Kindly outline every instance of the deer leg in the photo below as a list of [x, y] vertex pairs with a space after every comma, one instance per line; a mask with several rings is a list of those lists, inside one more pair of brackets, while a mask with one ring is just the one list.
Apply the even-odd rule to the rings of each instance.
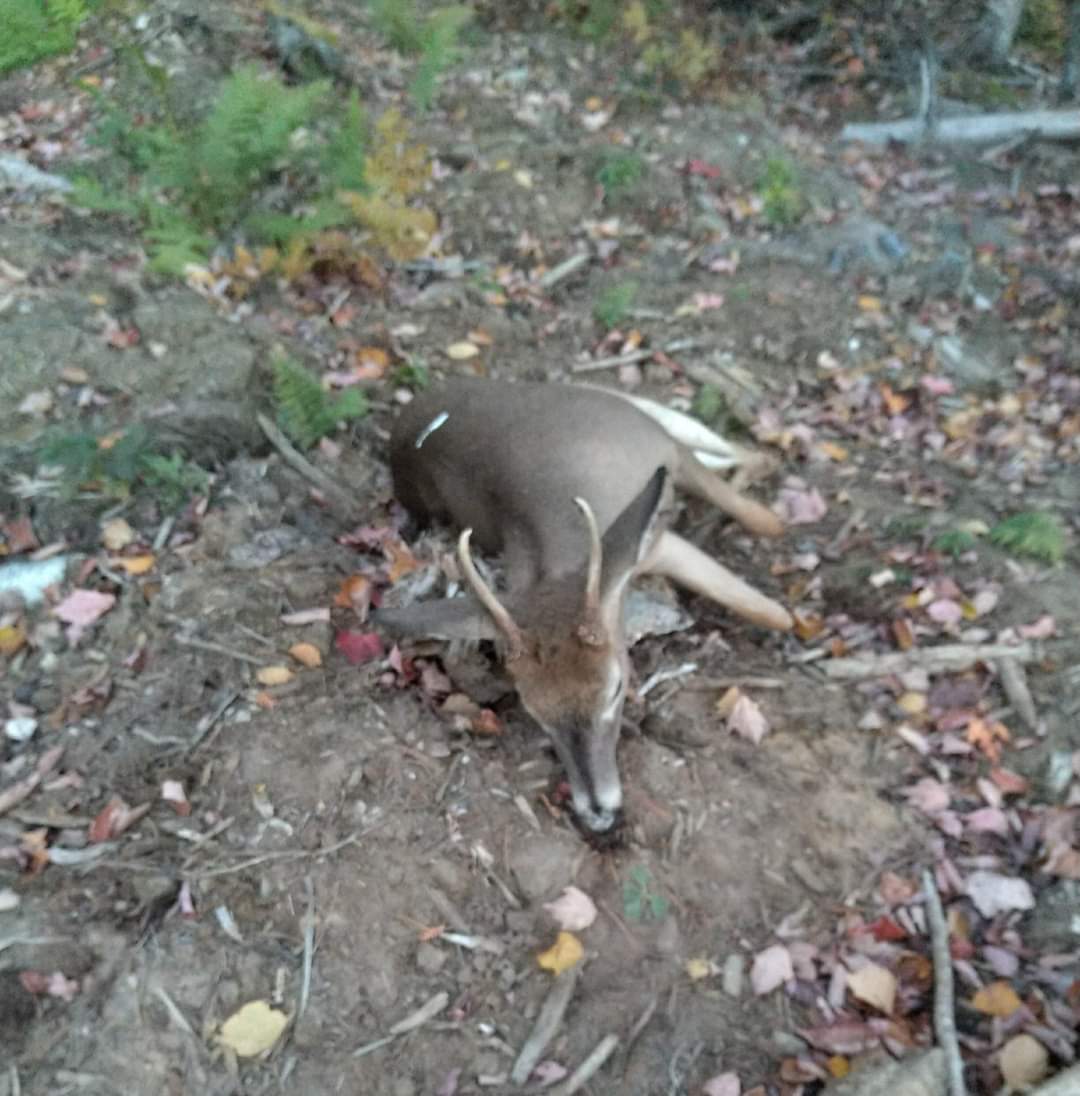
[[781, 631], [789, 631], [794, 623], [790, 614], [781, 604], [766, 596], [689, 542], [666, 530], [657, 540], [638, 568], [638, 573], [658, 573], [685, 587], [722, 605], [756, 624]]
[[731, 515], [742, 525], [753, 533], [763, 536], [774, 537], [782, 535], [784, 531], [783, 523], [767, 508], [742, 495], [717, 474], [703, 465], [687, 448], [680, 446], [675, 479], [677, 486], [709, 502]]

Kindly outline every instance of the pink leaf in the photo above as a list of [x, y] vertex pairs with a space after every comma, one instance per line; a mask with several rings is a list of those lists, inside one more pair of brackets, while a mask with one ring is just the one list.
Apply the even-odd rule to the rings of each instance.
[[552, 902], [544, 904], [544, 908], [562, 929], [572, 932], [579, 932], [592, 925], [597, 915], [597, 909], [591, 898], [577, 887], [567, 886], [560, 897]]
[[902, 794], [907, 798], [910, 804], [930, 816], [938, 815], [949, 807], [950, 795], [948, 786], [930, 777], [925, 777], [917, 783], [903, 790]]
[[740, 695], [728, 717], [728, 727], [735, 733], [752, 741], [756, 746], [770, 730], [770, 725], [758, 705], [746, 695]]
[[932, 374], [925, 374], [920, 379], [921, 386], [931, 395], [948, 395], [952, 394], [954, 390], [952, 382], [949, 379]]
[[79, 982], [73, 979], [69, 979], [61, 972], [55, 972], [48, 978], [47, 991], [48, 995], [70, 1003], [79, 991]]
[[983, 958], [989, 963], [995, 974], [1005, 978], [1012, 978], [1019, 971], [1019, 957], [1013, 952], [994, 945], [983, 946], [982, 952]]
[[756, 955], [751, 970], [751, 982], [755, 994], [761, 996], [769, 993], [794, 977], [790, 953], [784, 945], [772, 945]]
[[702, 1096], [741, 1096], [741, 1084], [737, 1075], [733, 1072], [727, 1072], [718, 1075], [706, 1081], [701, 1090]]
[[788, 487], [781, 490], [778, 502], [779, 516], [789, 525], [817, 523], [827, 514], [827, 503], [816, 488], [806, 489]]
[[716, 309], [722, 307], [724, 303], [724, 298], [723, 294], [709, 293], [699, 292], [694, 295], [694, 306], [699, 312]]
[[1055, 618], [1049, 614], [1045, 614], [1029, 625], [1021, 625], [1018, 629], [1019, 635], [1026, 639], [1037, 639], [1048, 638], [1055, 635], [1057, 630]]
[[178, 815], [187, 817], [191, 812], [191, 805], [186, 796], [182, 782], [174, 780], [164, 780], [161, 787], [161, 798], [171, 804]]
[[547, 1087], [565, 1078], [568, 1074], [568, 1070], [558, 1062], [549, 1059], [538, 1063], [532, 1074], [532, 1078], [539, 1082], [542, 1087]]
[[377, 633], [369, 632], [359, 632], [343, 630], [338, 632], [335, 637], [335, 645], [339, 652], [353, 665], [359, 665], [383, 657], [383, 645], [381, 637]]
[[70, 626], [65, 630], [69, 643], [75, 647], [85, 631], [114, 606], [116, 599], [115, 595], [86, 589], [76, 589], [53, 609], [53, 614]]
[[1008, 836], [1009, 830], [1008, 822], [1005, 814], [1002, 810], [992, 807], [985, 807], [974, 811], [964, 817], [965, 826], [972, 833], [992, 833], [1004, 837]]
[[958, 602], [943, 598], [930, 603], [927, 607], [927, 615], [936, 622], [942, 624], [951, 624], [959, 622], [963, 617], [963, 610]]

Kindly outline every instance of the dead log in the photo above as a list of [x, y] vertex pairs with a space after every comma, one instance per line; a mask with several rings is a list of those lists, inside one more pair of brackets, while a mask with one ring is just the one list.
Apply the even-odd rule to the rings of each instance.
[[946, 117], [938, 120], [931, 133], [922, 119], [903, 119], [891, 122], [847, 124], [839, 137], [844, 141], [860, 141], [867, 144], [884, 144], [890, 141], [909, 142], [931, 140], [941, 143], [963, 142], [970, 143], [992, 143], [1020, 136], [1032, 136], [1052, 140], [1080, 140], [1080, 109], [1062, 109], [1013, 112]]

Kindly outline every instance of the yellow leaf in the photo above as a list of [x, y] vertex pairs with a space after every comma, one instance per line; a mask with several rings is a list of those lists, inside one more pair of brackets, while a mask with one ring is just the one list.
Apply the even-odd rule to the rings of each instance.
[[0, 628], [0, 655], [11, 657], [27, 642], [25, 632], [17, 625], [11, 625]]
[[543, 969], [548, 970], [557, 975], [575, 966], [582, 958], [584, 953], [582, 945], [575, 935], [565, 931], [560, 931], [553, 946], [537, 956], [538, 965]]
[[239, 1057], [253, 1057], [271, 1049], [275, 1045], [288, 1023], [288, 1016], [279, 1010], [273, 1008], [264, 1000], [257, 1000], [248, 1003], [224, 1021], [217, 1036], [217, 1042], [229, 1048]]
[[842, 1079], [850, 1072], [850, 1059], [839, 1055], [834, 1055], [827, 1060], [826, 1066], [831, 1076], [835, 1079]]
[[907, 692], [898, 699], [897, 704], [905, 714], [912, 715], [919, 715], [926, 711], [927, 707], [927, 698], [926, 694], [917, 692]]
[[122, 518], [116, 518], [105, 523], [102, 527], [102, 543], [109, 551], [119, 551], [126, 547], [134, 541], [136, 534], [127, 521]]
[[847, 981], [847, 987], [854, 997], [886, 1015], [892, 1014], [897, 990], [897, 982], [895, 977], [889, 970], [874, 963], [870, 963], [849, 974]]
[[460, 341], [449, 345], [446, 349], [446, 355], [453, 360], [462, 361], [470, 359], [479, 354], [479, 348], [471, 342], [465, 341]]
[[1025, 1033], [1016, 1036], [1009, 1040], [1002, 1049], [998, 1059], [1003, 1078], [1012, 1089], [1021, 1090], [1040, 1082], [1047, 1073], [1049, 1061], [1047, 1049], [1032, 1036]]
[[872, 295], [862, 295], [857, 298], [857, 306], [860, 311], [869, 312], [877, 312], [882, 310], [882, 302], [880, 298]]
[[289, 647], [289, 654], [307, 668], [318, 668], [322, 663], [322, 655], [318, 648], [311, 643], [299, 642]]
[[513, 176], [516, 183], [524, 189], [532, 189], [533, 185], [533, 181], [531, 173], [523, 169], [519, 169], [514, 172]]
[[848, 459], [848, 451], [845, 447], [829, 441], [823, 441], [818, 443], [818, 447], [821, 452], [830, 459], [836, 462], [842, 462]]
[[711, 961], [705, 958], [690, 958], [685, 964], [685, 969], [689, 979], [693, 982], [699, 981], [708, 977], [714, 972], [714, 967]]
[[978, 1011], [986, 1015], [1002, 1018], [1010, 1016], [1020, 1008], [1022, 1003], [1017, 993], [1007, 981], [999, 980], [984, 987], [975, 994], [971, 1001], [972, 1006]]
[[110, 560], [111, 565], [123, 569], [129, 576], [138, 576], [148, 573], [154, 566], [156, 559], [153, 554], [148, 553], [130, 557], [116, 558]]
[[265, 667], [257, 671], [256, 678], [261, 685], [272, 686], [285, 684], [292, 680], [294, 676], [293, 671], [286, 666], [278, 665]]
[[717, 701], [715, 707], [716, 712], [721, 718], [726, 719], [732, 712], [743, 694], [737, 686], [731, 686], [725, 692]]

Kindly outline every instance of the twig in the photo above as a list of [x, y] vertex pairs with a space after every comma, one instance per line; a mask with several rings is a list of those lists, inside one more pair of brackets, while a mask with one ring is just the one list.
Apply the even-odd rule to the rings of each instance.
[[673, 680], [690, 675], [698, 670], [698, 663], [688, 662], [673, 668], [655, 671], [641, 686], [637, 691], [638, 698], [643, 698], [657, 686], [667, 681]]
[[33, 772], [4, 791], [0, 793], [0, 816], [30, 796], [41, 783], [46, 775], [56, 766], [64, 752], [64, 746], [56, 746], [41, 756]]
[[635, 1043], [652, 1018], [658, 1006], [659, 997], [654, 995], [629, 1032], [623, 1051], [622, 1059], [624, 1064], [624, 1074], [631, 1053]]
[[570, 1076], [560, 1084], [549, 1090], [549, 1096], [571, 1096], [578, 1091], [601, 1069], [617, 1048], [619, 1041], [618, 1035], [608, 1034], [600, 1042], [592, 1052]]
[[533, 1028], [521, 1049], [511, 1070], [510, 1079], [517, 1085], [525, 1085], [561, 1023], [576, 986], [579, 968], [575, 966], [557, 975], [543, 1003]]
[[1003, 689], [1010, 703], [1030, 730], [1038, 730], [1039, 720], [1037, 711], [1027, 684], [1025, 671], [1021, 663], [1011, 656], [1004, 656], [995, 662]]
[[10, 1081], [9, 1086], [10, 1092], [10, 1096], [21, 1096], [21, 1085], [20, 1076], [16, 1065], [12, 1063], [9, 1069], [9, 1075]]
[[781, 679], [766, 677], [733, 677], [702, 678], [688, 684], [687, 688], [693, 691], [712, 691], [737, 687], [745, 689], [777, 689], [786, 687], [789, 683]]
[[396, 1035], [382, 1037], [367, 1044], [363, 1045], [353, 1052], [352, 1057], [356, 1058], [365, 1056], [395, 1041]]
[[215, 643], [178, 634], [173, 637], [175, 642], [181, 645], [223, 655], [250, 664], [259, 666], [263, 665], [264, 660], [230, 648]]
[[923, 870], [922, 884], [926, 899], [927, 918], [930, 930], [934, 973], [934, 1024], [938, 1042], [946, 1054], [949, 1096], [966, 1096], [963, 1067], [955, 1025], [953, 977], [948, 928], [941, 900], [930, 870]]
[[694, 338], [684, 338], [672, 342], [660, 348], [637, 349], [623, 354], [576, 364], [571, 367], [571, 373], [578, 374], [599, 371], [648, 359], [654, 356], [658, 351], [667, 354], [700, 348], [705, 345], [702, 340]]
[[549, 290], [561, 281], [575, 273], [590, 260], [589, 252], [578, 252], [544, 273], [538, 280], [538, 284], [541, 289]]
[[191, 741], [186, 747], [186, 753], [193, 753], [210, 735], [211, 731], [239, 696], [239, 690], [225, 690], [225, 692], [212, 711], [204, 715], [200, 720]]
[[998, 644], [954, 644], [875, 655], [830, 659], [821, 667], [829, 677], [846, 680], [872, 677], [906, 672], [914, 668], [921, 668], [931, 672], [961, 672], [980, 662], [990, 662], [1005, 657], [1024, 663], [1034, 661], [1038, 656], [1032, 643], [1023, 643], [1018, 645]]
[[207, 869], [194, 873], [192, 877], [196, 879], [205, 879], [242, 871], [266, 862], [312, 858], [329, 855], [357, 842], [362, 837], [369, 833], [373, 827], [369, 827], [366, 831], [355, 833], [331, 845], [312, 850], [283, 850], [267, 853], [257, 857], [250, 858], [237, 864]]
[[337, 517], [347, 522], [354, 520], [358, 513], [355, 497], [344, 486], [331, 476], [313, 465], [294, 447], [281, 430], [262, 414], [257, 413], [257, 421], [265, 436], [278, 451], [286, 464], [312, 483], [322, 494]]
[[307, 909], [302, 919], [303, 933], [303, 959], [302, 978], [297, 1017], [302, 1017], [308, 1004], [312, 972], [315, 929], [315, 897], [312, 879], [310, 875], [305, 878], [305, 885], [307, 892]]
[[182, 1012], [163, 987], [155, 986], [154, 993], [162, 1003], [176, 1026], [190, 1036], [194, 1037], [194, 1030]]
[[176, 515], [168, 515], [162, 522], [152, 543], [152, 550], [159, 553], [166, 543], [174, 527], [176, 520]]
[[391, 1027], [389, 1034], [394, 1037], [416, 1029], [435, 1017], [445, 1009], [449, 1002], [449, 993], [441, 991], [428, 1000], [423, 1006]]

